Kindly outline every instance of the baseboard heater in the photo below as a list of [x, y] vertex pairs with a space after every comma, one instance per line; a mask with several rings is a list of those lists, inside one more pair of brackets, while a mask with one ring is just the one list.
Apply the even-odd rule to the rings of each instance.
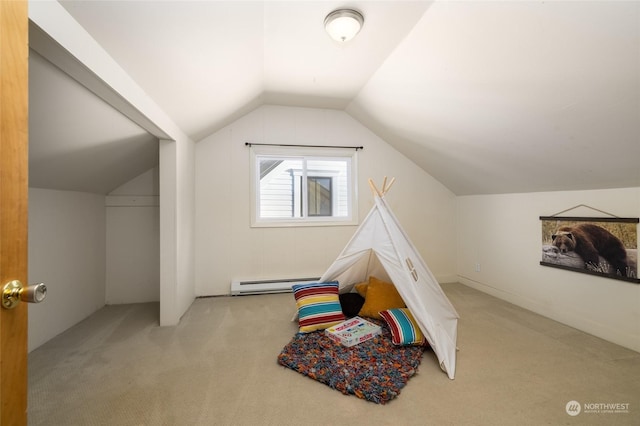
[[319, 281], [319, 277], [314, 278], [302, 278], [265, 280], [253, 281], [232, 281], [231, 286], [231, 296], [260, 294], [279, 293], [292, 292], [292, 287], [294, 284], [315, 282]]

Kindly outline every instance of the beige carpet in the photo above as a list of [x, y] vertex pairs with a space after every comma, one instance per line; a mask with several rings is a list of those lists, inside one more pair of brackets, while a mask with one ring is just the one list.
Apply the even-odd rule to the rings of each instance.
[[[29, 357], [29, 425], [472, 425], [640, 425], [640, 354], [588, 335], [459, 284], [447, 284], [443, 288], [462, 317], [459, 323], [457, 376], [452, 382], [439, 368], [432, 354], [426, 354], [418, 371], [396, 399], [383, 406], [343, 394], [277, 364], [276, 356], [297, 330], [290, 320], [295, 305], [292, 294], [197, 299], [177, 327], [159, 328], [157, 304], [109, 306], [32, 352]], [[583, 412], [574, 417], [566, 413], [567, 402], [578, 401]], [[625, 412], [609, 412], [612, 403]]]

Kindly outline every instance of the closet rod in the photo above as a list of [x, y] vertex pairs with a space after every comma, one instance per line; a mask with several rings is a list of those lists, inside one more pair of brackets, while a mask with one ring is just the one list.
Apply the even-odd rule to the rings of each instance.
[[331, 148], [350, 149], [361, 150], [365, 148], [362, 146], [342, 146], [320, 145], [308, 145], [286, 144], [277, 144], [257, 143], [245, 142], [246, 146], [250, 147], [254, 145], [259, 146], [272, 146], [291, 147], [314, 148]]

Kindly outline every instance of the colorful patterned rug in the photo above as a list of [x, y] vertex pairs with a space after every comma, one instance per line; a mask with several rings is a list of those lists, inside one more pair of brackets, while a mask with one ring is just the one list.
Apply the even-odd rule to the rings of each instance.
[[278, 363], [322, 383], [345, 394], [350, 394], [380, 404], [384, 404], [399, 395], [400, 391], [417, 371], [425, 348], [414, 346], [396, 346], [392, 344], [390, 330], [383, 324], [382, 335], [352, 347], [345, 347], [333, 341], [321, 331], [305, 334], [297, 333], [278, 356]]

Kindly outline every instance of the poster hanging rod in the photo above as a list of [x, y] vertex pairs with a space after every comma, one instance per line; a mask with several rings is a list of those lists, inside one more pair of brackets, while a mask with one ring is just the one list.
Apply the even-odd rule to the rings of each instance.
[[246, 146], [250, 147], [254, 145], [259, 146], [270, 146], [291, 147], [314, 148], [331, 148], [350, 149], [354, 149], [357, 151], [365, 148], [362, 146], [342, 146], [320, 145], [309, 145], [287, 144], [277, 144], [257, 143], [245, 142]]

